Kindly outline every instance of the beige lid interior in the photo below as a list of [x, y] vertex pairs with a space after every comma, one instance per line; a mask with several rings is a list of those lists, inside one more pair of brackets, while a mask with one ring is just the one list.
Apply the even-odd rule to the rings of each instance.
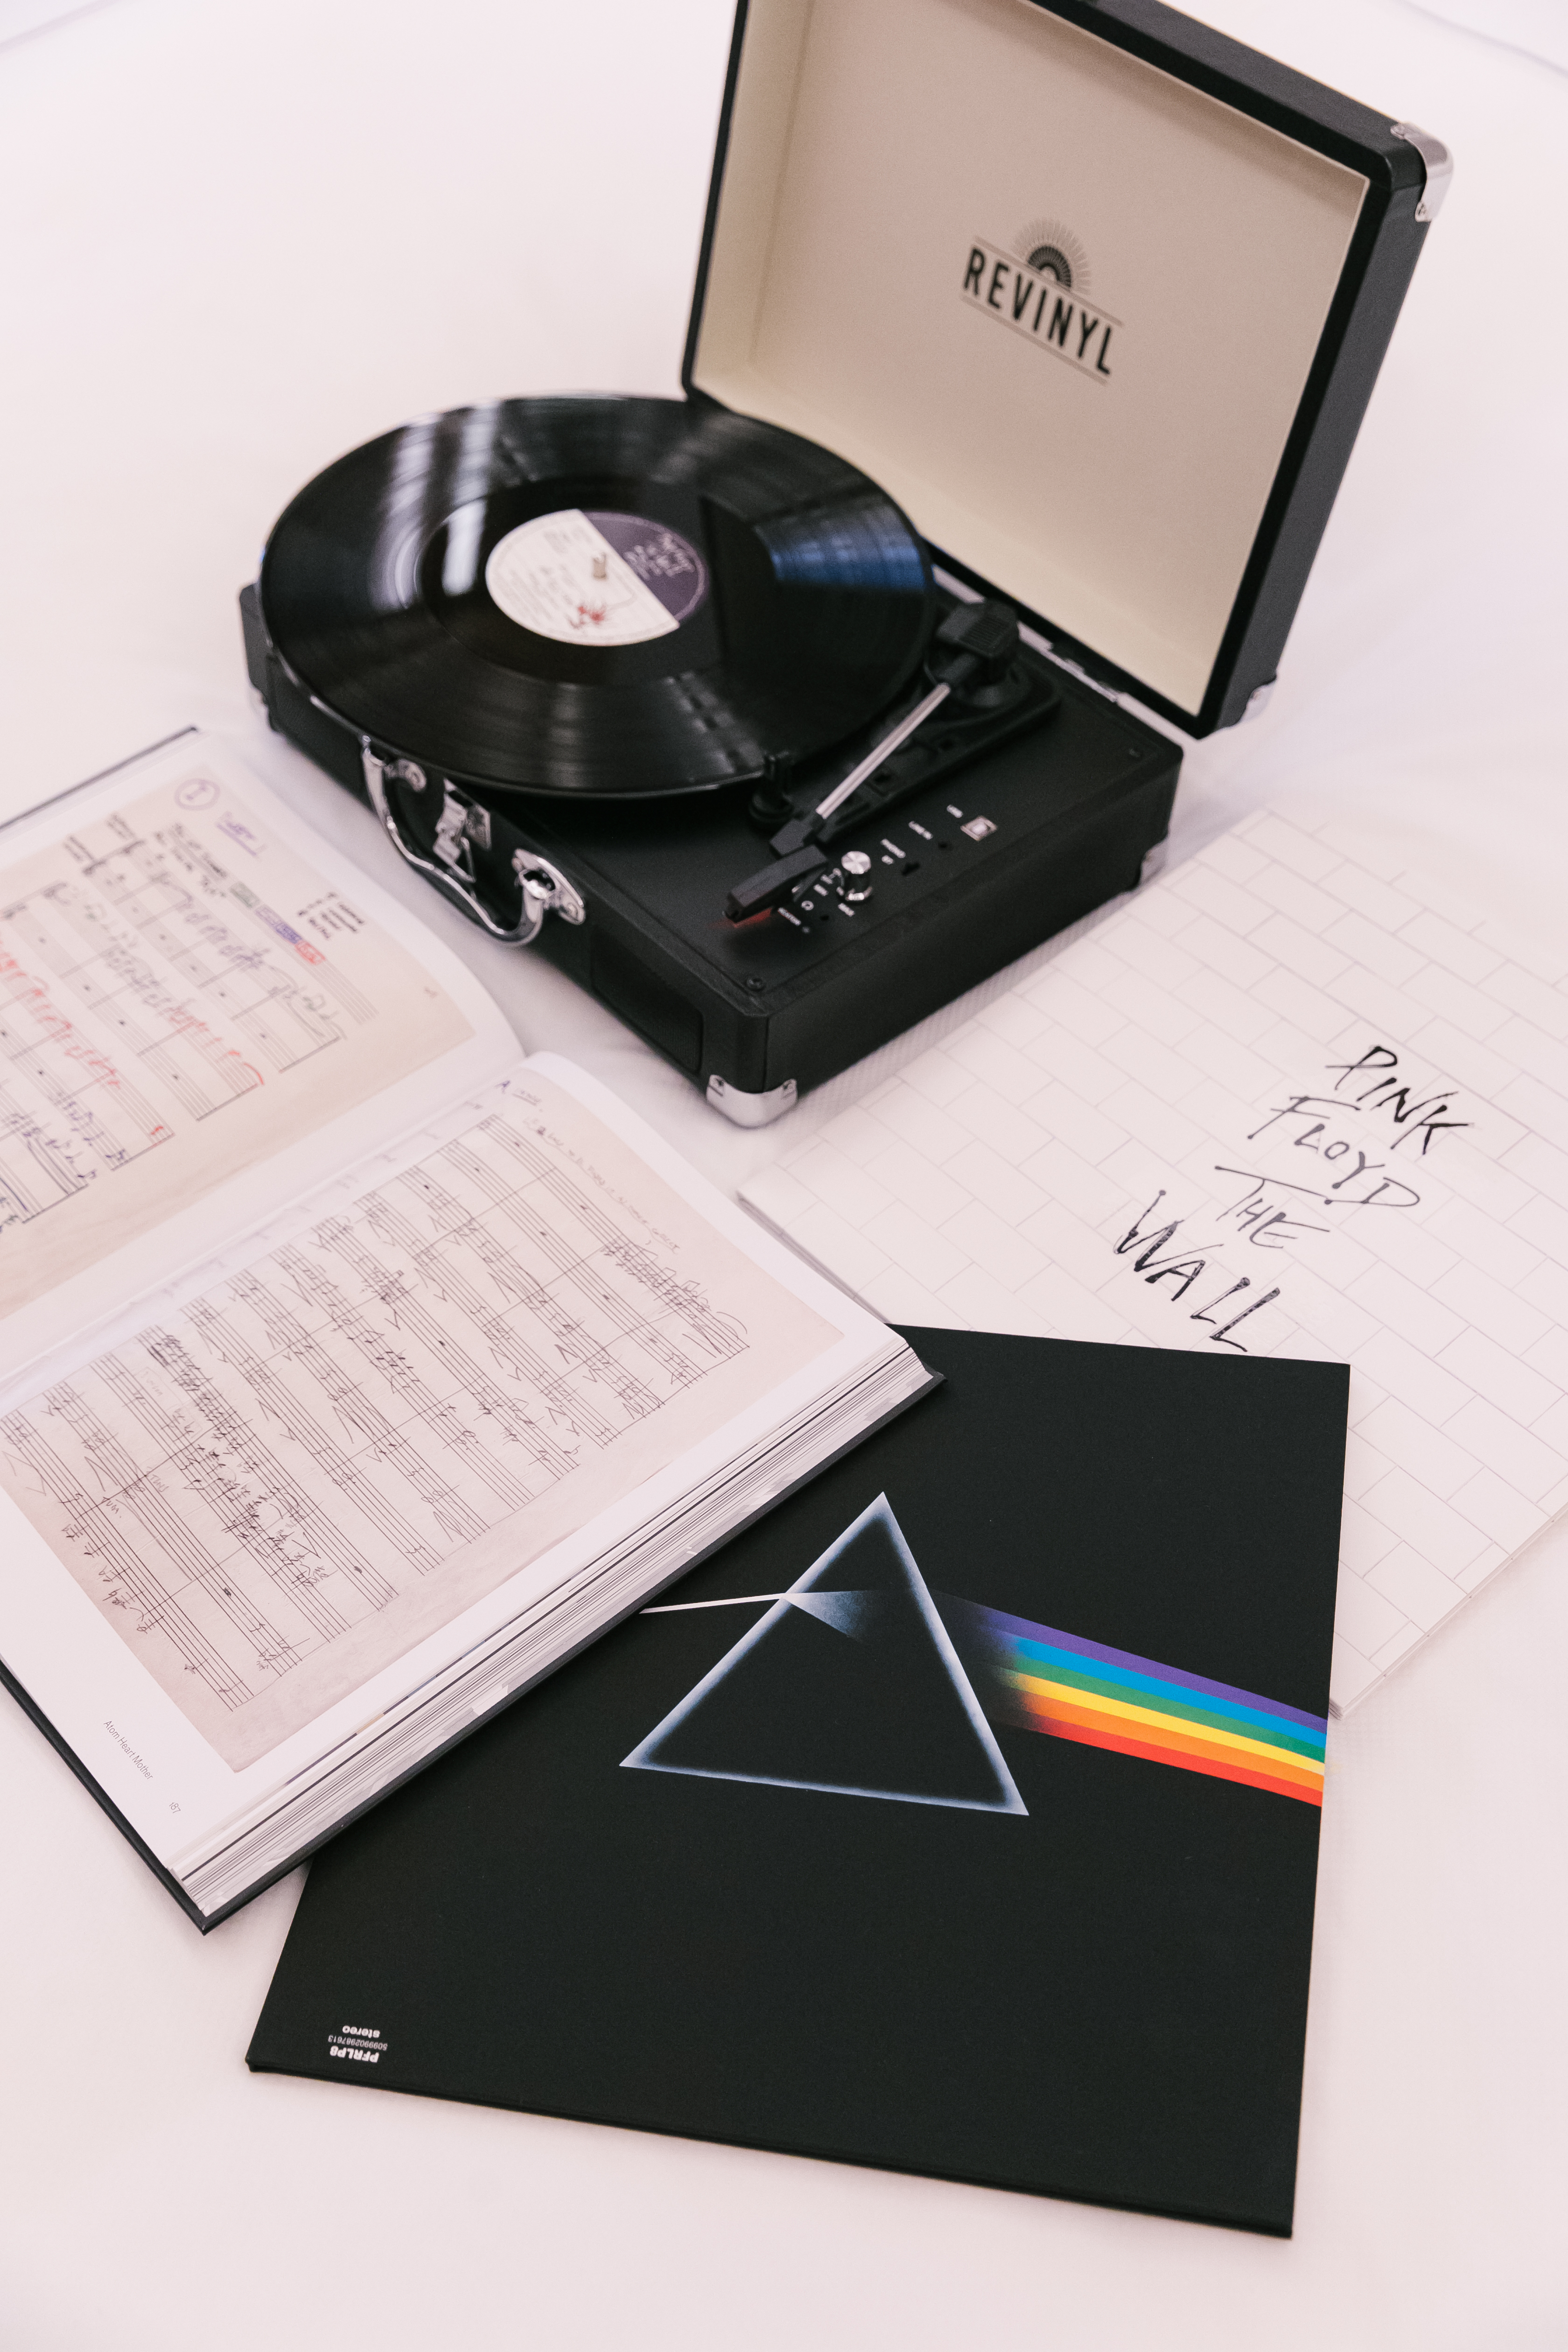
[[1367, 183], [1363, 178], [1024, 0], [752, 0], [692, 380], [703, 393], [830, 446], [876, 478], [936, 545], [1186, 711], [1200, 706], [1342, 268]]

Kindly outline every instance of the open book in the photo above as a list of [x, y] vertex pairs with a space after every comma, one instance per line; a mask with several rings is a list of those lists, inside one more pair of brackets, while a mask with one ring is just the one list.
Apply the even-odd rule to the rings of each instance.
[[458, 959], [274, 802], [237, 763], [195, 733], [8, 828], [0, 849], [0, 1674], [193, 1916], [206, 1927], [922, 1391], [930, 1377], [902, 1340], [756, 1227], [589, 1076], [549, 1055], [523, 1059], [503, 1017]]

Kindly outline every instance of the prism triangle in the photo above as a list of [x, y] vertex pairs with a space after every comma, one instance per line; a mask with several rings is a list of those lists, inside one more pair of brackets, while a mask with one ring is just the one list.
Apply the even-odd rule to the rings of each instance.
[[623, 1761], [629, 1768], [1014, 1814], [1026, 1811], [885, 1494], [868, 1507]]

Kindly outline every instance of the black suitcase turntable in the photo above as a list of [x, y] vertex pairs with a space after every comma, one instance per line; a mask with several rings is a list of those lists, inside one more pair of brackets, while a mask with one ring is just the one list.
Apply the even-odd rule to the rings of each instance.
[[1444, 149], [1149, 0], [742, 0], [682, 378], [685, 401], [556, 398], [494, 403], [409, 425], [338, 460], [284, 511], [242, 605], [249, 672], [276, 727], [377, 811], [400, 852], [492, 936], [538, 947], [703, 1086], [717, 1109], [752, 1126], [1113, 894], [1134, 886], [1165, 836], [1181, 751], [1125, 698], [1197, 736], [1245, 717], [1266, 695], [1448, 165]]

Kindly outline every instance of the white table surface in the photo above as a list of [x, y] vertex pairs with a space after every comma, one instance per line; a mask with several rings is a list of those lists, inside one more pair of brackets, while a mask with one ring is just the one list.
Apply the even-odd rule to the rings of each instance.
[[[1034, 2347], [1547, 2352], [1568, 2343], [1563, 1676], [1568, 1669], [1568, 1530], [1559, 1527], [1481, 1594], [1331, 1739], [1294, 2241], [1286, 2242], [958, 2186], [248, 2074], [242, 2057], [301, 1883], [282, 1884], [204, 1941], [15, 1708], [0, 1703], [0, 2344], [9, 2352], [531, 2345], [557, 2347]], [[531, 1046], [555, 1045], [596, 1069], [726, 1185], [781, 1149], [792, 1129], [737, 1134], [604, 1012], [528, 956], [491, 949], [398, 867], [367, 816], [264, 728], [246, 693], [233, 599], [278, 509], [331, 456], [409, 416], [479, 396], [576, 387], [674, 393], [730, 24], [727, 0], [112, 0], [0, 46], [0, 814], [19, 809], [193, 719], [216, 730], [472, 958]], [[1211, 21], [1450, 141], [1458, 178], [1421, 266], [1265, 718], [1188, 754], [1173, 835], [1177, 855], [1258, 802], [1305, 794], [1421, 834], [1423, 856], [1525, 923], [1558, 925], [1568, 868], [1560, 700], [1565, 390], [1562, 252], [1568, 79], [1395, 0], [1205, 0]], [[868, 1081], [853, 1072], [795, 1115], [809, 1122]]]

